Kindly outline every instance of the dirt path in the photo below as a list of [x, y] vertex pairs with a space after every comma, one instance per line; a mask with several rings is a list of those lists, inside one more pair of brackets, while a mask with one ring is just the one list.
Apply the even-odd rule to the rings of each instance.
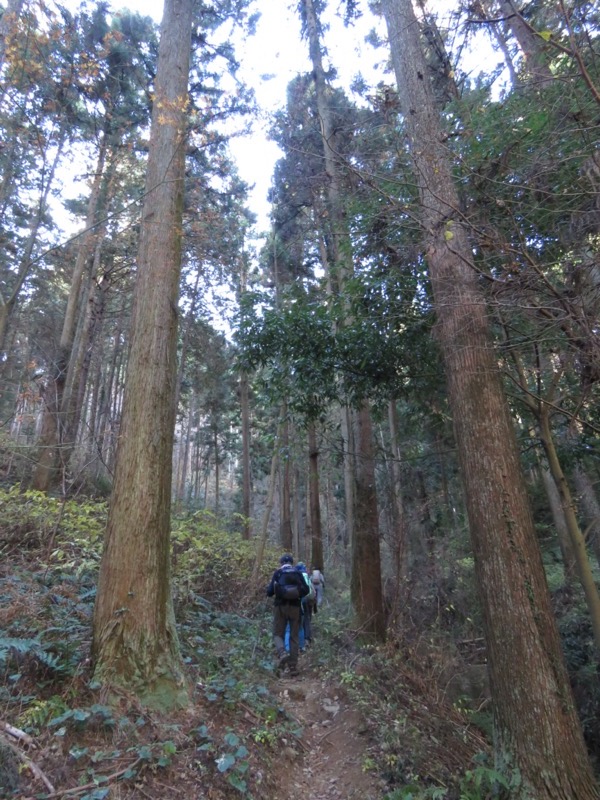
[[296, 741], [284, 751], [285, 762], [281, 768], [281, 793], [279, 800], [296, 800], [305, 795], [315, 800], [382, 800], [384, 789], [373, 774], [363, 770], [369, 746], [368, 731], [360, 715], [332, 680], [320, 680], [315, 673], [310, 654], [301, 656], [301, 675], [294, 678], [284, 676], [278, 680], [274, 688], [280, 699], [282, 707], [301, 724], [304, 731], [300, 743]]

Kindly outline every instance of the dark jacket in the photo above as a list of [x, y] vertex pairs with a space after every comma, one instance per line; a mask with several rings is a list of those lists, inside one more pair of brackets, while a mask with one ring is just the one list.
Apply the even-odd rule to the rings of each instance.
[[[275, 570], [267, 588], [266, 593], [268, 597], [275, 597], [274, 604], [277, 605], [287, 604], [297, 606], [301, 606], [301, 598], [305, 596], [309, 593], [309, 589], [301, 573], [297, 572], [293, 566], [289, 565], [285, 565]], [[294, 600], [283, 600], [277, 597], [276, 592], [276, 585], [280, 580], [281, 574], [286, 571], [286, 578], [287, 582], [297, 583], [299, 589], [300, 599]]]

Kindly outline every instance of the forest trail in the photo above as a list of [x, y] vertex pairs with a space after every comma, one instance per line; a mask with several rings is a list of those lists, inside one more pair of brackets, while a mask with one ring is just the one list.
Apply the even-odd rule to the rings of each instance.
[[313, 800], [380, 800], [384, 793], [384, 788], [373, 773], [363, 769], [369, 746], [368, 729], [360, 713], [347, 698], [342, 688], [330, 677], [320, 679], [310, 650], [300, 661], [301, 674], [296, 677], [281, 676], [273, 687], [285, 712], [297, 721], [303, 730], [303, 736], [284, 746], [279, 770], [281, 791], [277, 800], [295, 800], [299, 797], [308, 796]]

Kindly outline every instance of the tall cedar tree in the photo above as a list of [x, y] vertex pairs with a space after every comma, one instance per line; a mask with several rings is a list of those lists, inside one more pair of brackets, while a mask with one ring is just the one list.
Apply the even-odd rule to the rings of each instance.
[[498, 767], [506, 773], [518, 767], [523, 781], [512, 796], [540, 800], [586, 800], [599, 797], [572, 700], [519, 461], [519, 453], [490, 338], [485, 303], [471, 263], [472, 248], [460, 220], [458, 196], [453, 180], [419, 37], [419, 26], [410, 0], [382, 0], [401, 105], [420, 193], [426, 254], [434, 295], [441, 347], [444, 356], [476, 565], [477, 578], [484, 614], [496, 732], [495, 744]]
[[131, 345], [113, 492], [102, 560], [94, 618], [92, 654], [95, 678], [105, 684], [116, 684], [133, 692], [149, 706], [166, 708], [186, 704], [187, 696], [173, 613], [170, 579], [170, 527], [172, 460], [175, 409], [177, 314], [180, 275], [186, 130], [192, 19], [192, 0], [166, 0], [162, 24], [150, 139], [145, 200], [142, 215], [131, 337]]
[[[356, 414], [346, 413], [350, 409], [342, 409], [342, 427], [345, 445], [345, 479], [347, 524], [351, 532], [352, 562], [351, 595], [358, 624], [365, 635], [381, 638], [385, 636], [385, 626], [381, 574], [377, 497], [374, 467], [374, 447], [371, 415], [367, 400], [363, 399]], [[313, 71], [316, 101], [320, 124], [325, 169], [327, 176], [327, 207], [331, 226], [330, 233], [332, 245], [331, 284], [342, 296], [353, 270], [353, 254], [341, 189], [340, 172], [337, 155], [334, 150], [334, 132], [330, 102], [330, 92], [323, 67], [320, 40], [319, 3], [312, 0], [301, 0], [300, 13], [305, 25]], [[356, 429], [356, 456], [351, 458], [353, 418]], [[316, 566], [324, 566], [316, 563], [317, 553], [312, 556]]]

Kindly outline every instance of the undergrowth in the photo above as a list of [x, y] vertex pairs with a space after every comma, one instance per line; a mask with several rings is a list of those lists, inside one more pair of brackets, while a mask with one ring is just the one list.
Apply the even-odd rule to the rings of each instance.
[[[283, 738], [292, 744], [302, 733], [282, 711], [267, 688], [272, 674], [270, 627], [262, 592], [276, 558], [271, 551], [255, 591], [248, 592], [254, 556], [253, 547], [225, 530], [215, 517], [205, 512], [173, 520], [173, 583], [181, 647], [190, 686], [190, 707], [183, 713], [162, 717], [150, 714], [126, 696], [119, 707], [105, 705], [102, 693], [91, 685], [89, 655], [95, 586], [106, 519], [106, 504], [86, 500], [66, 501], [14, 488], [0, 491], [0, 720], [35, 741], [38, 767], [54, 787], [69, 785], [72, 794], [85, 800], [102, 800], [118, 784], [121, 797], [162, 796], [160, 786], [176, 780], [179, 791], [189, 786], [189, 796], [196, 796], [198, 784], [210, 787], [210, 798], [272, 798], [268, 766]], [[0, 797], [45, 796], [39, 780], [23, 763], [15, 763], [15, 748], [5, 736], [0, 738]]]
[[[173, 587], [180, 642], [191, 688], [190, 709], [164, 718], [149, 713], [125, 696], [121, 704], [108, 706], [100, 690], [89, 683], [89, 653], [95, 585], [107, 512], [105, 504], [86, 500], [65, 502], [36, 492], [0, 491], [0, 551], [11, 554], [0, 569], [0, 717], [36, 739], [44, 772], [60, 785], [87, 787], [76, 794], [86, 800], [102, 800], [117, 785], [123, 798], [161, 797], [172, 780], [188, 797], [196, 797], [198, 784], [210, 788], [211, 799], [241, 797], [269, 800], [278, 794], [271, 777], [282, 748], [300, 749], [304, 733], [270, 690], [273, 674], [270, 604], [264, 600], [264, 588], [279, 554], [271, 550], [257, 585], [248, 592], [255, 546], [226, 531], [216, 516], [203, 512], [173, 518]], [[333, 581], [328, 584], [335, 607], [318, 618], [319, 654], [312, 657], [321, 678], [338, 683], [368, 719], [372, 743], [362, 767], [382, 774], [390, 789], [389, 800], [440, 796], [459, 798], [459, 787], [472, 773], [483, 787], [482, 766], [472, 763], [472, 757], [486, 746], [483, 738], [472, 731], [463, 710], [444, 704], [427, 682], [422, 668], [393, 643], [383, 648], [364, 648], [349, 634], [351, 613], [348, 588]], [[40, 786], [20, 765], [21, 783], [39, 795]], [[25, 537], [26, 546], [18, 548], [19, 537]]]
[[[104, 503], [82, 499], [65, 501], [38, 493], [0, 489], [0, 719], [31, 738], [26, 760], [15, 761], [15, 749], [0, 731], [0, 783], [7, 798], [53, 796], [27, 764], [33, 760], [54, 788], [84, 799], [165, 797], [165, 787], [176, 786], [180, 795], [225, 800], [236, 797], [271, 800], [279, 793], [273, 776], [283, 748], [301, 751], [304, 732], [271, 691], [273, 675], [270, 604], [264, 599], [264, 588], [279, 554], [271, 550], [257, 584], [250, 589], [255, 545], [227, 531], [216, 516], [203, 512], [173, 518], [173, 587], [180, 643], [190, 686], [190, 708], [172, 715], [151, 714], [131, 697], [109, 707], [101, 691], [90, 684], [91, 619], [107, 509]], [[495, 772], [490, 761], [489, 716], [485, 699], [475, 707], [461, 696], [462, 684], [451, 694], [453, 675], [467, 676], [469, 666], [450, 641], [451, 633], [441, 624], [438, 637], [394, 639], [381, 646], [361, 646], [351, 631], [351, 613], [348, 586], [328, 580], [330, 609], [318, 617], [319, 655], [315, 665], [321, 679], [335, 683], [361, 713], [370, 736], [362, 767], [384, 778], [388, 791], [385, 800], [505, 800], [518, 784], [519, 775], [504, 778]], [[581, 629], [580, 617], [568, 604], [561, 616], [568, 657], [582, 687], [592, 686], [595, 676], [589, 670], [589, 631]], [[595, 730], [596, 701], [594, 692], [586, 694], [590, 733]]]
[[502, 798], [500, 776], [495, 776], [488, 762], [490, 750], [489, 738], [473, 722], [470, 711], [463, 703], [450, 701], [443, 693], [439, 679], [441, 668], [436, 661], [436, 648], [430, 645], [426, 650], [421, 646], [418, 651], [406, 642], [390, 641], [386, 645], [361, 647], [340, 674], [341, 684], [369, 724], [374, 742], [363, 768], [375, 771], [383, 777], [390, 788], [384, 800], [423, 800], [445, 798], [449, 800], [486, 800], [491, 797]]

